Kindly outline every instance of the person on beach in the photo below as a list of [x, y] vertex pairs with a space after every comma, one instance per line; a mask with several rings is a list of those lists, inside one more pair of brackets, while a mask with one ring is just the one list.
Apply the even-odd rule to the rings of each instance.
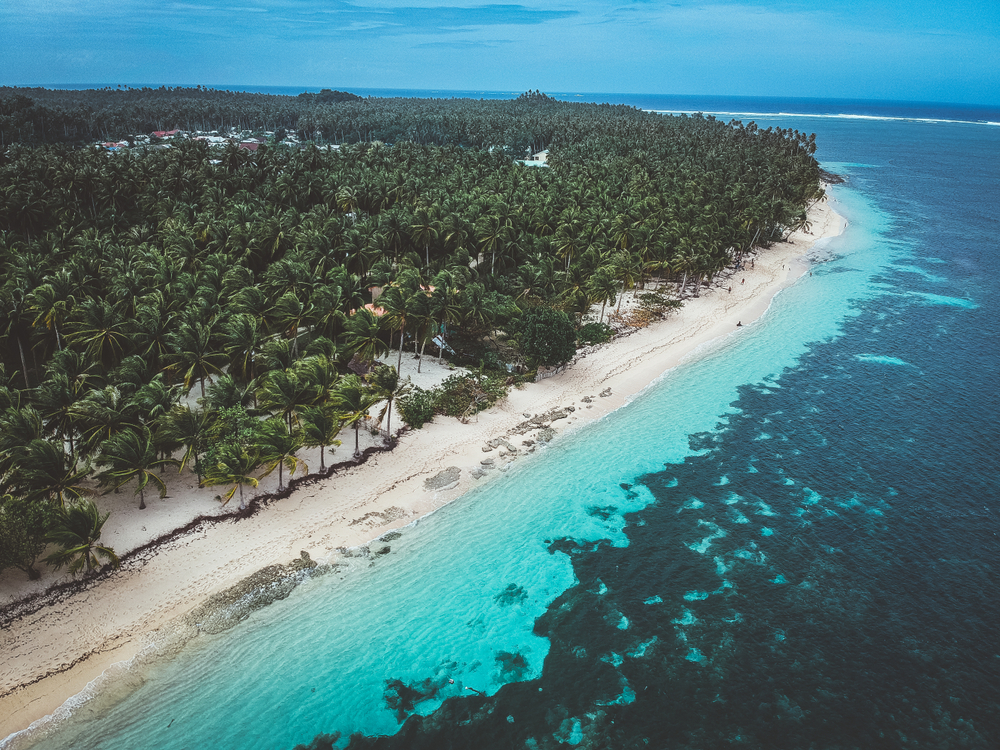
[[732, 288], [730, 285], [728, 288], [728, 293], [731, 293], [732, 289]]
[[741, 280], [741, 284], [745, 284], [745, 278], [744, 278], [742, 279]]
[[737, 326], [738, 327], [742, 327], [742, 325], [741, 321], [738, 321]]

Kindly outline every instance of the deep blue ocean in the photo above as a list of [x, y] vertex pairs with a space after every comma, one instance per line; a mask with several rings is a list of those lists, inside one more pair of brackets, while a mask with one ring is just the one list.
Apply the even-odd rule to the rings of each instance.
[[663, 111], [704, 111], [817, 133], [818, 159], [847, 182], [829, 189], [831, 205], [851, 222], [842, 236], [820, 243], [811, 273], [779, 295], [762, 319], [705, 348], [616, 412], [564, 439], [384, 543], [392, 551], [380, 557], [349, 559], [221, 636], [199, 638], [111, 706], [88, 703], [41, 747], [283, 749], [314, 742], [316, 747], [523, 748], [992, 749], [1000, 747], [1000, 131], [1000, 109], [908, 103], [610, 96], [605, 99]]

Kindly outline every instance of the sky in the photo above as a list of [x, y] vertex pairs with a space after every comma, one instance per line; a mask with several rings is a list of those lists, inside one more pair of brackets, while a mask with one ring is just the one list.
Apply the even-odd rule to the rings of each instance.
[[521, 4], [480, 4], [473, 0], [332, 1], [328, 0], [10, 0], [0, 3], [0, 84], [176, 84], [328, 87], [341, 90], [356, 88], [633, 93], [690, 95], [814, 97], [1000, 104], [1000, 0], [706, 0], [606, 0], [526, 0]]

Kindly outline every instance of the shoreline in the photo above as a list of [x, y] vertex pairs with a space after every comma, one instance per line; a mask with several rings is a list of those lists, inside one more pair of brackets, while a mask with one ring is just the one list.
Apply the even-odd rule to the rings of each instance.
[[560, 434], [571, 433], [617, 409], [702, 346], [738, 331], [764, 314], [776, 294], [808, 271], [806, 256], [817, 241], [840, 234], [847, 223], [826, 202], [809, 209], [815, 234], [795, 233], [754, 258], [762, 264], [736, 273], [723, 285], [719, 280], [666, 319], [594, 349], [584, 350], [565, 372], [510, 393], [507, 399], [466, 424], [440, 416], [420, 430], [406, 432], [392, 452], [371, 454], [367, 463], [347, 467], [331, 478], [305, 483], [279, 503], [266, 504], [237, 524], [215, 522], [169, 540], [135, 568], [122, 570], [13, 620], [0, 634], [5, 661], [0, 670], [0, 734], [0, 745], [8, 745], [13, 735], [52, 714], [115, 664], [134, 658], [150, 644], [152, 636], [172, 629], [168, 627], [268, 566], [286, 566], [304, 551], [315, 560], [327, 560], [343, 549], [361, 547], [399, 527], [408, 525], [462, 496], [484, 477], [533, 450], [538, 431], [557, 428]]

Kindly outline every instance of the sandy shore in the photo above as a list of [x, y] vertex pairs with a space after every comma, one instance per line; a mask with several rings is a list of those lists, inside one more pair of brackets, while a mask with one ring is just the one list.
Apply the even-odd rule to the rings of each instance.
[[[361, 546], [394, 528], [406, 525], [462, 495], [477, 482], [486, 482], [505, 462], [527, 460], [540, 430], [550, 428], [563, 434], [616, 409], [704, 343], [724, 335], [753, 335], [746, 325], [764, 313], [775, 294], [808, 270], [807, 253], [816, 240], [842, 233], [846, 223], [826, 202], [811, 208], [812, 234], [798, 233], [756, 256], [753, 267], [716, 279], [716, 284], [663, 321], [585, 353], [563, 373], [511, 393], [504, 402], [466, 423], [439, 417], [419, 431], [405, 433], [395, 451], [372, 456], [368, 462], [301, 489], [240, 522], [214, 524], [168, 542], [154, 553], [86, 589], [57, 598], [33, 613], [15, 619], [0, 632], [0, 739], [21, 730], [55, 711], [113, 664], [133, 658], [149, 641], [152, 634], [265, 566], [289, 563], [304, 551], [317, 561], [331, 558], [339, 548]], [[147, 499], [148, 510], [137, 511], [138, 501], [126, 492], [108, 499], [116, 504], [103, 539], [122, 554], [201, 514], [219, 513], [219, 508], [188, 476], [173, 479], [167, 500]], [[52, 574], [33, 586], [9, 571], [0, 580], [0, 604], [7, 604], [57, 580]], [[354, 432], [345, 432], [334, 461], [344, 460], [353, 450]], [[432, 363], [425, 378], [442, 378], [448, 370]], [[403, 375], [415, 375], [415, 364], [404, 355]], [[311, 469], [319, 468], [318, 451], [304, 456]], [[277, 477], [270, 477], [262, 491], [275, 489]], [[493, 458], [493, 469], [484, 472], [482, 460]], [[451, 474], [435, 483], [433, 479], [452, 466]]]

